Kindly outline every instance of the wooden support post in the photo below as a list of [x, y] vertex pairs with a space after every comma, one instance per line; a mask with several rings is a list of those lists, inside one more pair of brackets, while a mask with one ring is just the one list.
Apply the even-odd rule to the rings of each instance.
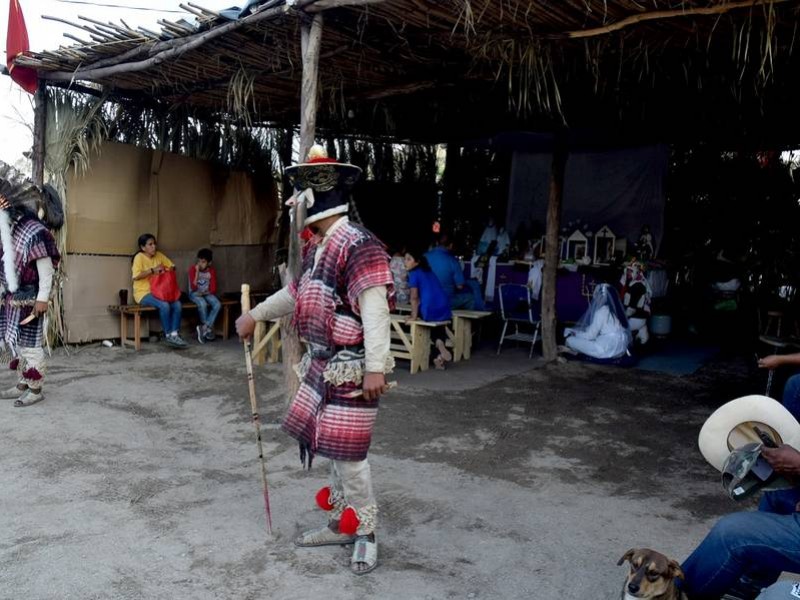
[[547, 213], [545, 249], [545, 261], [543, 275], [541, 321], [543, 358], [547, 361], [555, 360], [557, 356], [556, 327], [557, 327], [556, 300], [557, 269], [560, 255], [559, 238], [560, 223], [563, 193], [564, 173], [568, 153], [565, 133], [560, 132], [555, 135], [551, 172]]
[[299, 159], [302, 163], [306, 158], [308, 151], [314, 142], [315, 136], [318, 90], [319, 59], [323, 25], [322, 13], [318, 13], [313, 18], [310, 25], [305, 24], [301, 25], [301, 45], [303, 69], [301, 95], [301, 115], [299, 153]]
[[33, 147], [32, 158], [32, 180], [37, 186], [41, 187], [44, 182], [45, 143], [47, 112], [47, 100], [46, 85], [44, 81], [40, 80], [35, 94], [34, 117]]

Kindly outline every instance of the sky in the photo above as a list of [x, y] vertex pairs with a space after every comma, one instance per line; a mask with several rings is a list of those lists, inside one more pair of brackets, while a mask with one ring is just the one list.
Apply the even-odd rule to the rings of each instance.
[[[36, 51], [57, 49], [61, 45], [71, 45], [75, 42], [62, 36], [65, 32], [85, 38], [85, 34], [66, 24], [42, 19], [43, 14], [77, 22], [79, 14], [104, 22], [109, 21], [118, 22], [121, 18], [132, 27], [142, 26], [158, 31], [157, 19], [179, 20], [182, 16], [189, 18], [178, 6], [186, 0], [19, 0], [25, 17], [31, 49]], [[19, 164], [23, 152], [29, 150], [32, 144], [31, 132], [33, 119], [32, 97], [5, 76], [0, 76], [0, 159], [11, 164]], [[3, 41], [2, 48], [5, 55], [9, 0], [0, 0], [0, 35]], [[236, 5], [236, 0], [193, 0], [193, 3], [214, 10]], [[120, 8], [120, 6], [144, 8], [148, 10], [139, 10], [135, 8]]]

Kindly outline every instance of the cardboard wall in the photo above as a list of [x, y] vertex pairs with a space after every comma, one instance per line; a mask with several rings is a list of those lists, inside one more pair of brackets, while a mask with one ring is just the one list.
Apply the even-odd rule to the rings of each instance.
[[177, 265], [179, 285], [185, 292], [188, 286], [187, 271], [201, 247], [210, 247], [214, 253], [214, 264], [218, 271], [219, 292], [238, 294], [242, 283], [247, 281], [255, 291], [272, 287], [272, 256], [278, 205], [275, 185], [257, 185], [248, 174], [225, 171], [206, 162], [181, 156], [108, 142], [93, 159], [89, 170], [82, 176], [71, 175], [67, 185], [68, 229], [64, 310], [68, 343], [119, 337], [119, 317], [107, 310], [108, 305], [118, 303], [119, 289], [127, 289], [132, 302], [130, 267], [138, 236], [146, 231], [155, 235], [160, 249]]

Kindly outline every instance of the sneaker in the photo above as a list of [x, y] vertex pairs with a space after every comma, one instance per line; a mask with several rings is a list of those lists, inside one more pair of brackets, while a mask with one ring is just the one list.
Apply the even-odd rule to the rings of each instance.
[[206, 334], [203, 326], [199, 325], [196, 328], [197, 337], [198, 341], [200, 344], [204, 344], [206, 341]]
[[216, 338], [216, 336], [213, 330], [214, 329], [208, 328], [204, 336], [206, 341], [214, 341]]
[[177, 335], [169, 335], [164, 338], [164, 342], [171, 347], [176, 348], [182, 349], [187, 347], [187, 343], [181, 338]]

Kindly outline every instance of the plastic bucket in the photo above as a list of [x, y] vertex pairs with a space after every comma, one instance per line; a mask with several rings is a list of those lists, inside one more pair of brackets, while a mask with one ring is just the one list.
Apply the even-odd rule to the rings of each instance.
[[655, 315], [650, 318], [650, 333], [657, 336], [668, 336], [671, 332], [671, 316], [667, 315]]

